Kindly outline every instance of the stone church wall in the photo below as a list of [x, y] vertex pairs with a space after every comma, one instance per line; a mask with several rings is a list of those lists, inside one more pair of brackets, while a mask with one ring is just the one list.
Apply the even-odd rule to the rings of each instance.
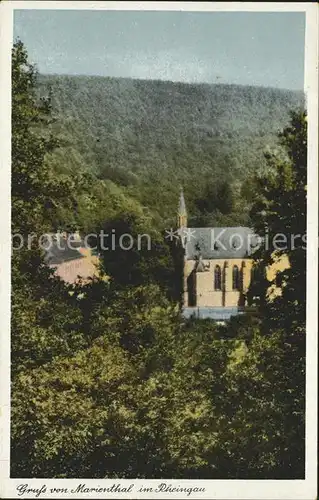
[[[184, 272], [184, 306], [214, 307], [228, 307], [242, 305], [243, 295], [248, 289], [250, 284], [252, 261], [251, 259], [213, 259], [202, 261], [206, 267], [206, 271], [193, 273], [197, 261], [191, 260], [185, 261]], [[214, 272], [216, 264], [220, 266], [222, 273], [222, 283], [221, 290], [215, 290], [214, 279]], [[240, 273], [240, 290], [233, 290], [233, 267], [238, 266]], [[196, 305], [190, 299], [192, 295], [196, 295]], [[194, 275], [189, 279], [192, 272]], [[190, 287], [195, 287], [191, 291]]]

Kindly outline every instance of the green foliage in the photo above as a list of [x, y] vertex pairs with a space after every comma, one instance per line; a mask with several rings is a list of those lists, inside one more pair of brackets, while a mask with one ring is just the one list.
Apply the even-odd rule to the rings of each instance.
[[36, 475], [62, 477], [185, 477], [198, 471], [205, 463], [205, 449], [218, 447], [217, 432], [217, 421], [209, 395], [220, 392], [231, 344], [213, 340], [214, 323], [201, 335], [193, 336], [191, 329], [181, 330], [178, 314], [163, 297], [159, 289], [151, 285], [115, 293], [102, 308], [98, 303], [100, 334], [89, 347], [67, 357], [58, 358], [38, 368], [22, 372], [15, 377], [13, 388], [13, 422], [12, 435], [14, 446], [12, 459], [14, 476]]
[[[260, 315], [237, 317], [224, 327], [210, 321], [181, 319], [178, 304], [181, 288], [174, 274], [181, 275], [181, 248], [172, 244], [169, 248], [162, 232], [167, 222], [174, 228], [178, 181], [185, 180], [194, 220], [211, 223], [239, 221], [247, 218], [246, 200], [256, 202], [250, 215], [256, 228], [304, 230], [306, 166], [305, 117], [294, 114], [291, 125], [283, 132], [281, 157], [268, 157], [267, 176], [261, 181], [251, 180], [245, 191], [240, 182], [234, 182], [236, 161], [253, 170], [258, 150], [274, 134], [272, 114], [284, 119], [283, 109], [298, 97], [270, 89], [251, 89], [232, 86], [205, 86], [92, 78], [42, 78], [40, 87], [52, 83], [53, 110], [59, 111], [62, 122], [52, 120], [50, 100], [39, 101], [36, 95], [37, 76], [20, 41], [13, 49], [13, 153], [12, 230], [38, 233], [73, 227], [116, 235], [114, 250], [99, 249], [109, 281], [95, 279], [85, 285], [68, 286], [51, 274], [37, 249], [15, 251], [12, 260], [12, 364], [11, 477], [136, 478], [304, 478], [304, 316], [304, 290], [299, 284], [306, 270], [300, 248], [287, 250], [292, 268], [279, 277], [285, 284], [281, 298], [269, 304], [259, 283], [256, 292], [261, 304]], [[120, 249], [118, 237], [125, 232], [133, 236], [133, 251]], [[151, 236], [151, 250], [145, 237], [140, 251], [136, 251], [139, 234]], [[264, 268], [272, 259], [264, 248], [259, 255]], [[257, 184], [261, 197], [255, 201], [253, 194]], [[65, 132], [66, 139], [58, 145], [56, 138]]]
[[[221, 174], [225, 164], [229, 168], [236, 160], [246, 169], [254, 166], [254, 155], [258, 154], [259, 161], [263, 162], [262, 151], [270, 138], [275, 136], [288, 118], [287, 109], [298, 106], [304, 100], [301, 94], [280, 90], [229, 85], [185, 84], [180, 83], [95, 77], [41, 76], [39, 83], [39, 93], [45, 93], [48, 86], [52, 88], [54, 109], [61, 117], [75, 148], [86, 157], [90, 154], [89, 168], [102, 172], [106, 169], [115, 168], [134, 175], [137, 183], [141, 174], [160, 169], [162, 174], [168, 169], [177, 179], [177, 172], [186, 170], [199, 178], [205, 169], [210, 172], [215, 164]], [[251, 140], [253, 148], [245, 150], [246, 158], [251, 159], [248, 166], [241, 156], [246, 146], [242, 138]], [[257, 143], [258, 139], [265, 136], [263, 142]], [[83, 132], [87, 139], [82, 142]], [[92, 157], [96, 160], [93, 166]]]
[[[131, 400], [135, 397], [132, 391], [132, 384], [136, 376], [123, 351], [104, 338], [99, 338], [88, 348], [71, 357], [56, 360], [42, 367], [27, 373], [22, 373], [15, 379], [13, 389], [12, 438], [14, 445], [12, 459], [14, 476], [37, 475], [44, 477], [101, 477], [108, 471], [111, 475], [118, 472], [119, 459], [123, 459], [130, 443], [134, 437], [132, 424], [134, 413], [130, 407]], [[99, 456], [103, 458], [103, 463], [99, 465]], [[117, 447], [121, 443], [122, 451]]]
[[[225, 398], [226, 406], [224, 414], [225, 448], [228, 452], [233, 469], [234, 477], [251, 479], [258, 478], [288, 479], [292, 477], [302, 479], [305, 473], [304, 412], [304, 359], [300, 355], [300, 348], [288, 341], [286, 333], [277, 330], [264, 335], [259, 331], [254, 334], [246, 354], [240, 362], [231, 365], [229, 376], [229, 388]], [[250, 453], [242, 454], [242, 450], [250, 449]]]
[[164, 235], [155, 229], [150, 216], [136, 205], [131, 207], [129, 211], [124, 210], [115, 217], [107, 220], [102, 227], [104, 237], [103, 246], [99, 248], [103, 261], [105, 272], [113, 279], [116, 286], [137, 285], [152, 283], [161, 284], [166, 294], [173, 295], [175, 273], [172, 259], [169, 248], [165, 241]]
[[[52, 156], [50, 161], [60, 164], [60, 169], [76, 172], [80, 169], [90, 172], [105, 180], [109, 180], [124, 187], [126, 192], [138, 200], [144, 206], [150, 207], [168, 226], [175, 215], [180, 183], [184, 186], [187, 202], [195, 223], [202, 212], [196, 214], [197, 201], [207, 197], [206, 184], [214, 187], [224, 182], [233, 188], [235, 183], [242, 182], [257, 170], [264, 171], [267, 167], [263, 154], [264, 148], [273, 146], [277, 141], [277, 131], [285, 125], [288, 119], [288, 109], [299, 107], [304, 102], [302, 93], [281, 90], [229, 85], [188, 84], [158, 81], [149, 81], [96, 77], [42, 76], [38, 79], [38, 95], [46, 95], [48, 88], [52, 88], [52, 108], [58, 120], [53, 129], [63, 143], [58, 156]], [[238, 212], [243, 212], [243, 203], [237, 203], [231, 214], [235, 222]], [[229, 207], [224, 212], [221, 206], [213, 207], [228, 215]]]
[[[78, 306], [69, 294], [65, 285], [57, 279], [53, 279], [50, 274], [43, 271], [37, 276], [33, 279], [47, 280], [48, 284], [30, 283], [25, 283], [23, 287], [17, 287], [16, 279], [13, 279], [12, 303], [11, 342], [12, 376], [19, 372], [40, 366], [52, 360], [55, 356], [60, 355], [66, 356], [84, 347], [87, 343], [86, 338], [80, 328], [82, 320], [81, 313]], [[22, 273], [20, 268], [17, 273]], [[17, 272], [13, 267], [13, 273]]]
[[[50, 100], [46, 98], [37, 99], [35, 89], [37, 74], [34, 68], [27, 60], [27, 53], [21, 41], [15, 42], [12, 58], [12, 232], [24, 235], [37, 231], [41, 234], [57, 226], [57, 212], [61, 204], [68, 205], [71, 212], [75, 200], [73, 196], [75, 181], [62, 175], [57, 178], [51, 168], [45, 168], [44, 158], [47, 153], [51, 153], [57, 145], [57, 140], [47, 133], [50, 123]], [[46, 133], [40, 133], [44, 129]]]
[[[44, 125], [49, 126], [50, 120], [50, 100], [44, 99], [39, 102], [35, 97], [36, 73], [34, 67], [28, 63], [26, 50], [20, 40], [14, 44], [12, 58], [12, 233], [21, 235], [24, 240], [23, 249], [13, 251], [12, 262], [12, 328], [11, 332], [12, 346], [12, 374], [29, 367], [41, 365], [51, 359], [58, 353], [62, 352], [66, 354], [76, 347], [80, 348], [84, 341], [78, 330], [78, 313], [76, 308], [68, 309], [68, 295], [66, 287], [52, 276], [52, 272], [44, 265], [41, 253], [36, 244], [36, 239], [48, 231], [54, 231], [60, 224], [58, 213], [62, 205], [68, 214], [74, 208], [75, 198], [72, 186], [77, 182], [64, 176], [57, 177], [52, 169], [45, 165], [45, 155], [51, 152], [58, 144], [50, 134], [45, 135], [41, 131]], [[37, 237], [28, 248], [27, 237], [33, 234]]]
[[[264, 314], [277, 326], [283, 327], [287, 331], [300, 331], [302, 338], [304, 334], [305, 322], [306, 290], [305, 282], [306, 276], [306, 197], [307, 167], [307, 129], [306, 114], [302, 112], [292, 112], [291, 117], [291, 123], [280, 135], [281, 142], [286, 152], [285, 156], [276, 154], [267, 156], [271, 171], [271, 175], [258, 179], [258, 197], [252, 208], [251, 215], [252, 221], [257, 232], [261, 235], [267, 235], [270, 245], [263, 244], [256, 255], [256, 259], [260, 261], [259, 275], [263, 275], [262, 270], [283, 256], [287, 256], [291, 267], [278, 273], [274, 281], [282, 290], [282, 294], [273, 301], [265, 300], [266, 288], [272, 283], [264, 279], [260, 287], [255, 286], [251, 293], [260, 298], [265, 308]], [[281, 244], [275, 247], [274, 240], [275, 235], [283, 235], [285, 239]]]
[[204, 191], [201, 198], [195, 200], [195, 204], [201, 213], [210, 213], [215, 211], [216, 209], [221, 211], [222, 213], [227, 214], [231, 213], [234, 207], [233, 193], [229, 184], [225, 181], [221, 183], [217, 182], [212, 185], [211, 181], [207, 178], [205, 183]]
[[[276, 384], [276, 391], [273, 391], [273, 406], [277, 423], [273, 430], [273, 437], [271, 441], [277, 462], [277, 476], [288, 477], [287, 470], [294, 470], [296, 477], [304, 478], [305, 458], [305, 382], [306, 286], [306, 250], [304, 237], [306, 233], [307, 131], [306, 113], [302, 112], [292, 112], [290, 125], [280, 135], [281, 142], [286, 152], [286, 156], [268, 155], [268, 161], [272, 170], [272, 175], [258, 181], [259, 197], [253, 207], [251, 216], [256, 229], [262, 235], [267, 231], [271, 239], [278, 234], [286, 236], [286, 242], [278, 249], [274, 249], [273, 245], [262, 245], [256, 255], [258, 279], [253, 282], [250, 294], [257, 297], [262, 324], [262, 333], [270, 339], [262, 340], [257, 352], [262, 350], [265, 375], [260, 392], [261, 397], [266, 398], [268, 390]], [[277, 273], [273, 282], [268, 282], [265, 271], [266, 267], [282, 256], [288, 256], [290, 267]], [[267, 288], [274, 283], [281, 288], [281, 294], [274, 298], [267, 296]]]

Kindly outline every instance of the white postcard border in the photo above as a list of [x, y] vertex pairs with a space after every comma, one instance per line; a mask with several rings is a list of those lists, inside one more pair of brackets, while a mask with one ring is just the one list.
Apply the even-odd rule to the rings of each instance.
[[[255, 499], [294, 499], [311, 500], [316, 498], [317, 460], [317, 327], [318, 287], [317, 281], [318, 259], [318, 59], [318, 5], [310, 2], [303, 3], [283, 2], [199, 2], [117, 2], [57, 1], [5, 1], [0, 6], [0, 108], [2, 112], [1, 128], [0, 171], [0, 194], [1, 198], [0, 229], [0, 368], [1, 377], [0, 408], [0, 475], [1, 481], [0, 498], [19, 498], [16, 488], [22, 484], [28, 484], [30, 488], [40, 488], [45, 484], [48, 489], [37, 498], [177, 498]], [[9, 479], [10, 447], [10, 257], [11, 251], [10, 210], [11, 121], [11, 49], [13, 37], [13, 11], [19, 9], [116, 10], [216, 11], [306, 12], [305, 69], [305, 89], [307, 97], [308, 117], [308, 189], [307, 212], [307, 316], [306, 362], [307, 372], [306, 397], [306, 480], [160, 480], [56, 479]], [[70, 491], [76, 489], [79, 484], [85, 484], [87, 488], [106, 488], [116, 484], [129, 488], [134, 482], [134, 489], [125, 493], [81, 493], [51, 493], [49, 488], [66, 488]], [[177, 487], [205, 488], [205, 492], [194, 493], [188, 497], [185, 493], [143, 492], [137, 491], [140, 487], [156, 489], [162, 482]], [[22, 495], [22, 498], [35, 498], [37, 494], [31, 495]]]

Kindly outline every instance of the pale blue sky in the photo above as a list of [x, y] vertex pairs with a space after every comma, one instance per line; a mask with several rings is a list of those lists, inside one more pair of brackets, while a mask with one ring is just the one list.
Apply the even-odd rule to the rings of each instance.
[[19, 38], [25, 43], [31, 61], [36, 63], [40, 72], [45, 73], [96, 75], [170, 80], [188, 82], [231, 83], [268, 86], [293, 89], [303, 89], [305, 18], [304, 13], [276, 13], [216, 12], [210, 13], [121, 11], [20, 10], [14, 13], [14, 36]]

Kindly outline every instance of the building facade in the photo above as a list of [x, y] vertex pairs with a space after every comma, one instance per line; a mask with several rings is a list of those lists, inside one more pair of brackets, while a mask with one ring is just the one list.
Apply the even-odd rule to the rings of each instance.
[[178, 224], [181, 241], [184, 251], [183, 280], [183, 315], [187, 317], [194, 316], [202, 318], [210, 318], [218, 320], [225, 320], [246, 310], [247, 306], [246, 295], [251, 282], [253, 262], [251, 255], [258, 242], [258, 238], [250, 228], [244, 227], [206, 228], [188, 228], [186, 206], [183, 192], [181, 191], [178, 212]]
[[78, 233], [68, 234], [64, 232], [49, 235], [44, 259], [47, 265], [55, 270], [55, 275], [60, 277], [64, 282], [71, 284], [80, 283], [87, 283], [91, 278], [99, 276], [99, 257], [83, 242], [81, 237]]

